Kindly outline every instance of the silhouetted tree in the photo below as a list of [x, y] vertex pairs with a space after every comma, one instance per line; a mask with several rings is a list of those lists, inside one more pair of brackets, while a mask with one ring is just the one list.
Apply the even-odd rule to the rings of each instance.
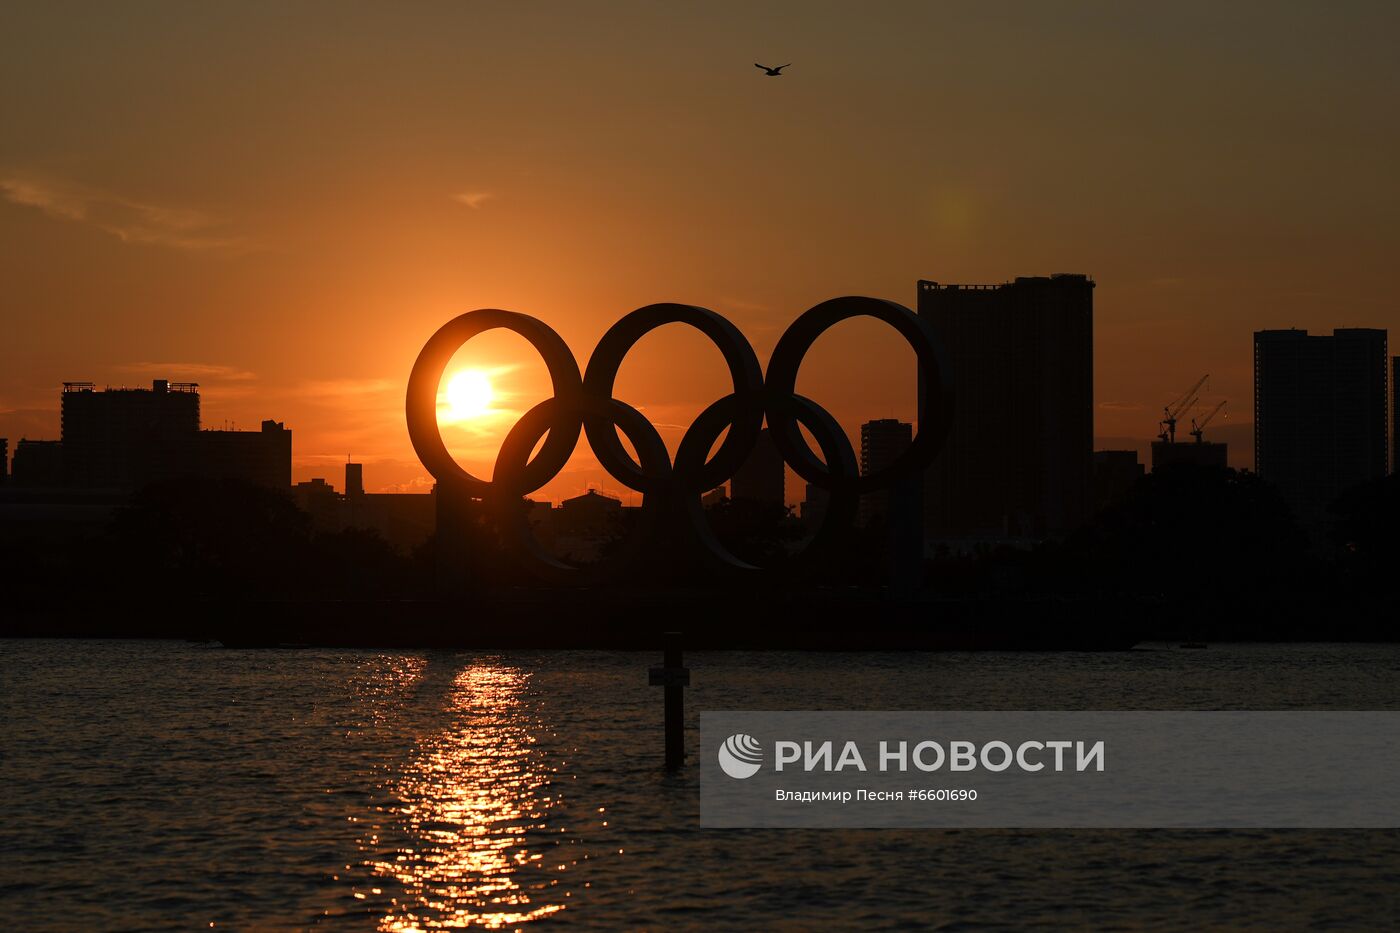
[[1331, 536], [1339, 551], [1337, 561], [1346, 585], [1357, 588], [1371, 595], [1387, 595], [1393, 598], [1397, 589], [1396, 576], [1400, 563], [1400, 474], [1393, 474], [1347, 490], [1330, 508], [1336, 519]]
[[1081, 590], [1221, 600], [1245, 594], [1253, 600], [1261, 594], [1279, 594], [1294, 588], [1308, 563], [1305, 537], [1278, 491], [1251, 472], [1227, 469], [1178, 466], [1155, 471], [1139, 481], [1124, 500], [1101, 513], [1089, 526], [1068, 540], [1042, 569], [1074, 581]]
[[780, 566], [788, 559], [790, 547], [802, 536], [802, 527], [791, 515], [791, 508], [781, 504], [725, 497], [706, 510], [706, 516], [719, 542], [739, 559], [759, 566], [770, 567]]
[[348, 528], [337, 532], [318, 534], [312, 539], [304, 589], [307, 595], [331, 599], [382, 599], [403, 596], [409, 591], [411, 561], [398, 553], [375, 529]]
[[311, 542], [311, 518], [298, 508], [288, 493], [234, 480], [179, 479], [146, 487], [134, 495], [129, 505], [118, 512], [110, 528], [108, 545], [116, 588], [132, 594], [145, 593], [150, 597], [252, 599], [291, 597], [304, 590]]

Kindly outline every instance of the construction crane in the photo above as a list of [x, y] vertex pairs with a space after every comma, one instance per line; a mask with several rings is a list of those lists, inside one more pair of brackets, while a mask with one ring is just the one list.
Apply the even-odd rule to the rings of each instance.
[[1159, 437], [1163, 442], [1174, 443], [1176, 425], [1179, 417], [1182, 413], [1191, 409], [1199, 399], [1199, 391], [1205, 384], [1209, 377], [1209, 373], [1201, 377], [1189, 390], [1175, 400], [1169, 405], [1164, 407], [1164, 418], [1159, 424], [1160, 431]]
[[1198, 423], [1193, 417], [1192, 422], [1192, 429], [1190, 433], [1194, 438], [1196, 443], [1202, 443], [1202, 436], [1204, 428], [1210, 423], [1226, 404], [1226, 400], [1222, 400]]

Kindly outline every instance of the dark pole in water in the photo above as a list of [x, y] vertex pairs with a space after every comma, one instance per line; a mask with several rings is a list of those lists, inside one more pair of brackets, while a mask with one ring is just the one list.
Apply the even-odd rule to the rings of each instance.
[[672, 771], [682, 769], [684, 762], [684, 707], [683, 690], [689, 683], [689, 670], [683, 666], [682, 650], [680, 642], [681, 632], [667, 632], [664, 636], [663, 666], [650, 668], [650, 685], [664, 687], [665, 768]]

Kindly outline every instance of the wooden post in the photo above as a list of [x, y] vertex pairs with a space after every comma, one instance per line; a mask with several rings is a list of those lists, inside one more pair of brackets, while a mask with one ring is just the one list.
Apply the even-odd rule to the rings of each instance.
[[665, 767], [669, 772], [683, 768], [685, 755], [684, 742], [684, 687], [689, 686], [689, 670], [684, 666], [679, 632], [667, 632], [664, 636], [663, 666], [650, 668], [649, 685], [664, 687]]

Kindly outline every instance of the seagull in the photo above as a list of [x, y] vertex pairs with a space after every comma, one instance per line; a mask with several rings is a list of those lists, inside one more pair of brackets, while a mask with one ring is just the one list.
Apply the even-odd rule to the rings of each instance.
[[765, 76], [781, 76], [782, 69], [790, 66], [790, 63], [771, 68], [767, 66], [755, 63], [755, 67], [759, 68], [765, 71]]

